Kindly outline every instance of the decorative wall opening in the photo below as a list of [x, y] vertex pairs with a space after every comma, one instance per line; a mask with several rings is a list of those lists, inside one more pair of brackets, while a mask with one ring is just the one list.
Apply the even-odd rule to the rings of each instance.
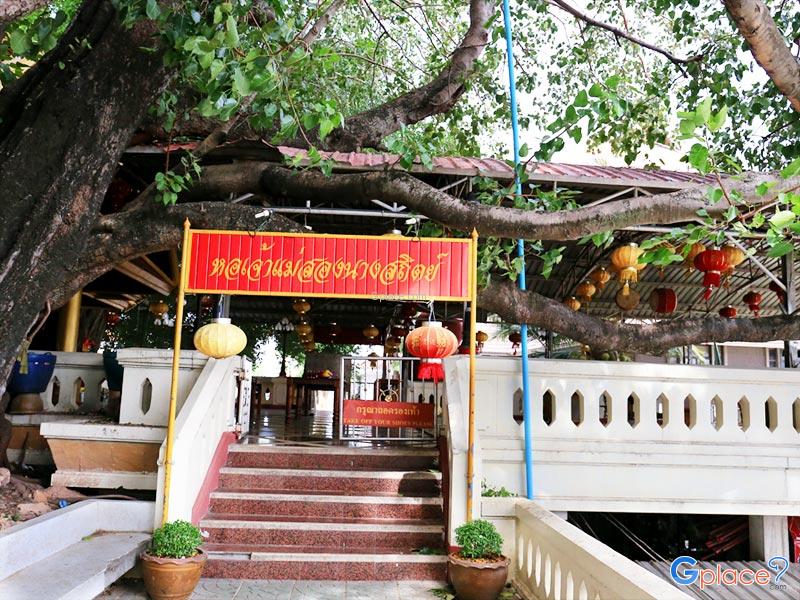
[[542, 405], [542, 417], [544, 421], [548, 426], [552, 424], [555, 418], [555, 396], [549, 389], [543, 394]]
[[715, 429], [717, 430], [721, 429], [724, 423], [723, 405], [722, 401], [718, 396], [714, 396], [710, 405], [710, 410], [711, 422]]
[[522, 424], [524, 420], [523, 393], [521, 388], [517, 388], [513, 395], [512, 401], [513, 405], [512, 412], [514, 420], [518, 424]]
[[73, 401], [76, 406], [81, 406], [85, 399], [85, 394], [86, 388], [84, 380], [79, 376], [75, 381], [73, 385]]
[[143, 414], [147, 414], [150, 409], [152, 400], [152, 384], [147, 377], [142, 384], [141, 393], [141, 409]]
[[576, 390], [571, 397], [571, 421], [577, 426], [581, 424], [584, 420], [584, 399], [582, 394]]
[[696, 400], [692, 395], [688, 395], [684, 400], [684, 424], [690, 429], [694, 428], [697, 422], [697, 404]]
[[52, 380], [51, 396], [50, 400], [52, 405], [54, 406], [58, 405], [60, 398], [60, 383], [59, 378], [54, 376]]
[[663, 428], [669, 424], [669, 399], [662, 393], [656, 399], [656, 423]]
[[640, 418], [640, 399], [634, 392], [627, 397], [627, 422], [631, 427], [635, 427], [639, 424]]
[[608, 426], [609, 423], [612, 417], [612, 396], [607, 392], [603, 392], [599, 399], [599, 422], [604, 426]]
[[749, 401], [746, 397], [742, 397], [737, 404], [737, 418], [738, 424], [742, 431], [747, 431], [750, 426], [750, 405]]
[[777, 404], [776, 400], [771, 397], [765, 402], [765, 424], [770, 431], [774, 431], [778, 425], [778, 417]]

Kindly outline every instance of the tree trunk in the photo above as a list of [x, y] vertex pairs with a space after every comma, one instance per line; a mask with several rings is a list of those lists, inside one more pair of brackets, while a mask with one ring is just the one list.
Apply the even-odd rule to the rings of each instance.
[[20, 80], [0, 93], [0, 181], [4, 182], [5, 213], [0, 226], [0, 323], [4, 335], [0, 337], [0, 395], [5, 389], [7, 379], [21, 345], [53, 289], [61, 285], [71, 267], [81, 262], [86, 240], [100, 213], [100, 207], [118, 161], [134, 130], [169, 79], [151, 22], [144, 21], [129, 29], [122, 27], [110, 2], [106, 0], [87, 0], [55, 49], [30, 69]]

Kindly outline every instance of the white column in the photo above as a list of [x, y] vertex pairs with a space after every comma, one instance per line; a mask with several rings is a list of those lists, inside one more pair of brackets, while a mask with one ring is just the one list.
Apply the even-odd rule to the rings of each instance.
[[750, 547], [750, 560], [768, 560], [773, 557], [778, 556], [789, 558], [789, 546], [788, 523], [786, 516], [749, 516]]

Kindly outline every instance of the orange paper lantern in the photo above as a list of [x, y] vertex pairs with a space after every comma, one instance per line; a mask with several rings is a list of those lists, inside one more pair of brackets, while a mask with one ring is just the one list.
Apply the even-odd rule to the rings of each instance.
[[441, 322], [428, 321], [412, 331], [406, 336], [405, 346], [410, 354], [423, 359], [417, 373], [420, 380], [432, 379], [435, 383], [444, 378], [444, 374], [441, 359], [455, 353], [458, 347], [458, 341], [455, 335], [449, 330], [443, 327]]
[[564, 299], [563, 304], [569, 308], [574, 311], [578, 311], [581, 307], [581, 303], [575, 296], [571, 296]]
[[638, 261], [643, 252], [636, 243], [631, 243], [624, 246], [620, 246], [613, 251], [611, 255], [611, 262], [618, 274], [619, 281], [624, 284], [622, 292], [626, 296], [629, 292], [629, 285], [638, 281], [638, 272], [645, 268], [647, 265]]
[[604, 267], [600, 267], [594, 270], [590, 274], [591, 279], [599, 290], [603, 290], [607, 282], [611, 279], [611, 275], [608, 270]]

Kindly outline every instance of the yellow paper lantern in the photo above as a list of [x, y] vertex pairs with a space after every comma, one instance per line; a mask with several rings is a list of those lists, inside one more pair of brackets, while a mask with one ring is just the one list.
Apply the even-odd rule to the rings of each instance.
[[488, 334], [482, 331], [477, 331], [476, 334], [476, 341], [481, 344], [486, 342], [489, 338]]
[[303, 315], [307, 313], [311, 308], [311, 304], [304, 299], [298, 299], [293, 302], [292, 307], [299, 315]]
[[725, 244], [721, 249], [726, 259], [727, 267], [723, 274], [729, 275], [732, 274], [736, 267], [744, 261], [746, 257], [746, 253], [737, 246], [732, 244]]
[[377, 338], [380, 333], [379, 329], [372, 324], [369, 325], [369, 326], [362, 330], [362, 334], [367, 338], [371, 340]]
[[581, 303], [575, 296], [571, 296], [564, 299], [563, 304], [569, 308], [574, 311], [578, 311], [581, 307]]
[[225, 358], [239, 354], [245, 347], [247, 343], [246, 334], [238, 327], [232, 324], [230, 318], [216, 318], [210, 323], [200, 328], [194, 335], [194, 345], [201, 353], [214, 358]]
[[590, 274], [590, 278], [594, 283], [597, 289], [603, 290], [607, 282], [611, 279], [611, 275], [608, 270], [604, 267], [600, 267], [594, 270]]
[[596, 286], [589, 280], [585, 280], [577, 287], [576, 292], [581, 301], [586, 303], [591, 302], [592, 297], [594, 296], [597, 290]]
[[312, 326], [308, 323], [302, 320], [295, 328], [295, 329], [300, 337], [304, 337], [310, 335], [313, 330]]
[[624, 284], [622, 291], [623, 295], [629, 294], [629, 285], [638, 281], [638, 272], [646, 267], [646, 264], [638, 262], [643, 252], [636, 243], [631, 243], [624, 246], [620, 246], [613, 251], [611, 255], [611, 261], [617, 272], [619, 281]]
[[149, 306], [149, 311], [157, 317], [160, 317], [168, 312], [169, 306], [163, 301], [159, 300], [159, 301], [151, 303]]
[[[705, 251], [706, 247], [701, 242], [696, 242], [689, 248], [688, 252], [685, 256], [683, 264], [689, 271], [693, 271], [695, 269], [694, 262], [695, 257]], [[680, 248], [679, 254], [683, 254], [686, 250], [686, 244]]]

